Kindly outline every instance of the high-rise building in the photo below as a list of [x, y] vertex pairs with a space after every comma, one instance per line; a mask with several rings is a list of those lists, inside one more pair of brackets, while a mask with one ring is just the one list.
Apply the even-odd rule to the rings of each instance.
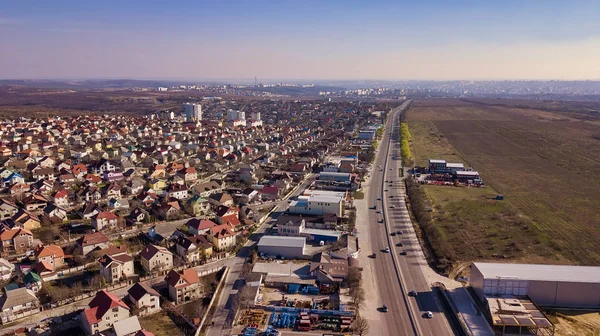
[[231, 109], [229, 110], [227, 115], [228, 121], [243, 120], [247, 119], [246, 118], [245, 116], [245, 112], [234, 110]]
[[185, 103], [184, 106], [185, 113], [186, 117], [186, 121], [191, 122], [198, 122], [202, 120], [202, 107], [200, 104], [190, 103]]

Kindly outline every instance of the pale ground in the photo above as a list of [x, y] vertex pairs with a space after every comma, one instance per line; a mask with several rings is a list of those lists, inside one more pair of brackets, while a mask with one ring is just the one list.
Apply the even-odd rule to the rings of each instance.
[[290, 300], [305, 301], [311, 302], [315, 300], [319, 301], [325, 299], [334, 300], [338, 299], [333, 295], [316, 295], [294, 294], [288, 294], [287, 292], [283, 291], [273, 288], [261, 287], [262, 303], [272, 305], [279, 306], [280, 300], [282, 299], [282, 295], [286, 297], [286, 299]]
[[556, 327], [555, 332], [555, 336], [595, 336], [600, 335], [600, 312], [572, 311], [560, 311], [555, 314], [549, 316], [553, 321]]

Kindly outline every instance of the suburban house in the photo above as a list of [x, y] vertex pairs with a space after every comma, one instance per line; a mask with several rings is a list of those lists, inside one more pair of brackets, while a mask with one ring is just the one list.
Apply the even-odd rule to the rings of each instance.
[[204, 234], [209, 232], [211, 228], [215, 227], [217, 224], [212, 221], [208, 219], [203, 219], [191, 218], [186, 224], [188, 228], [188, 230], [191, 234], [196, 235]]
[[20, 227], [27, 230], [33, 230], [37, 229], [41, 227], [41, 223], [38, 217], [30, 212], [24, 209], [19, 209], [17, 213], [7, 220], [11, 222], [13, 227]]
[[235, 246], [236, 242], [237, 235], [233, 229], [229, 224], [222, 224], [211, 228], [208, 235], [212, 243], [217, 251], [223, 251], [232, 247]]
[[17, 205], [12, 202], [2, 199], [0, 199], [0, 220], [4, 220], [8, 218], [10, 218], [18, 212], [19, 208]]
[[205, 198], [211, 195], [212, 194], [217, 193], [222, 191], [222, 186], [218, 183], [215, 181], [208, 181], [210, 182], [202, 183], [198, 184], [193, 187], [193, 193], [200, 196]]
[[100, 232], [96, 232], [91, 234], [87, 234], [80, 238], [76, 242], [78, 248], [82, 255], [86, 255], [91, 252], [95, 250], [107, 249], [110, 245], [110, 241], [104, 234]]
[[23, 278], [23, 283], [25, 287], [31, 290], [35, 293], [36, 293], [42, 288], [42, 284], [43, 284], [41, 276], [39, 275], [34, 271], [29, 271]]
[[124, 253], [111, 256], [106, 254], [99, 259], [100, 269], [100, 273], [109, 284], [117, 283], [123, 279], [126, 279], [135, 275], [134, 270], [134, 261], [133, 257]]
[[185, 208], [187, 212], [193, 216], [205, 216], [209, 214], [210, 210], [210, 204], [208, 200], [198, 195], [195, 195], [187, 200]]
[[107, 228], [109, 229], [117, 227], [118, 223], [118, 216], [113, 213], [106, 211], [100, 211], [92, 220], [92, 226], [97, 230], [102, 230]]
[[245, 188], [241, 193], [241, 195], [240, 200], [242, 204], [246, 204], [250, 203], [254, 201], [258, 198], [259, 194], [260, 193], [256, 190], [251, 188]]
[[20, 228], [14, 228], [12, 229], [5, 230], [0, 233], [0, 243], [3, 252], [8, 253], [13, 252], [18, 253], [22, 253], [32, 248], [33, 246], [33, 233], [29, 230], [24, 229]]
[[56, 270], [64, 266], [65, 262], [64, 261], [65, 255], [62, 247], [55, 245], [50, 245], [46, 246], [39, 246], [35, 249], [34, 254], [36, 263], [40, 263], [52, 270]]
[[176, 183], [172, 183], [168, 188], [166, 193], [168, 197], [170, 197], [181, 200], [189, 198], [188, 189], [185, 185], [181, 185]]
[[81, 321], [83, 329], [88, 335], [93, 335], [97, 333], [111, 329], [114, 323], [127, 318], [130, 316], [130, 311], [128, 306], [120, 299], [116, 296], [104, 290], [100, 290], [89, 304], [89, 308], [83, 311], [81, 317]]
[[176, 253], [183, 259], [185, 263], [193, 263], [210, 257], [212, 253], [212, 245], [203, 235], [198, 235], [190, 237], [186, 237], [182, 235], [178, 235], [175, 241]]
[[62, 208], [68, 208], [72, 205], [69, 199], [69, 194], [67, 190], [59, 190], [54, 194], [53, 199], [55, 205]]
[[241, 223], [238, 217], [239, 212], [239, 208], [235, 207], [220, 206], [216, 212], [216, 220], [218, 224], [228, 224], [234, 229]]
[[211, 194], [209, 197], [209, 202], [214, 208], [218, 208], [220, 206], [233, 206], [234, 202], [231, 196], [227, 193], [226, 193], [218, 192], [220, 193]]
[[201, 286], [197, 271], [192, 268], [183, 270], [181, 273], [174, 270], [172, 270], [166, 275], [165, 282], [167, 283], [168, 287], [169, 296], [175, 304], [179, 304], [200, 298], [201, 294]]
[[278, 199], [280, 195], [280, 190], [278, 187], [274, 186], [266, 186], [262, 188], [261, 192], [261, 196], [263, 201], [273, 201]]
[[147, 284], [138, 282], [133, 285], [128, 291], [129, 300], [137, 310], [139, 316], [144, 316], [153, 314], [161, 310], [160, 305], [160, 294], [155, 290]]
[[5, 281], [10, 279], [14, 270], [15, 270], [15, 265], [7, 260], [3, 258], [0, 258], [0, 278]]
[[146, 272], [161, 271], [173, 268], [173, 254], [167, 249], [161, 246], [157, 246], [152, 244], [149, 244], [139, 253], [142, 266]]
[[23, 287], [10, 290], [4, 289], [5, 293], [0, 299], [0, 317], [3, 324], [13, 321], [24, 316], [31, 315], [39, 312], [40, 303], [32, 290]]

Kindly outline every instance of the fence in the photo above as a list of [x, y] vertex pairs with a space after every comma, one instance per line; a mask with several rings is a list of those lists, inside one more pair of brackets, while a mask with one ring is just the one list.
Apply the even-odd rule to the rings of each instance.
[[34, 307], [28, 310], [16, 313], [12, 313], [4, 312], [0, 313], [0, 317], [2, 324], [6, 324], [6, 323], [32, 315], [36, 314], [41, 311], [39, 307]]
[[88, 266], [97, 264], [97, 262], [95, 261], [83, 265], [62, 270], [58, 271], [54, 275], [48, 276], [43, 277], [43, 280], [46, 281], [54, 280], [64, 276], [66, 274], [71, 274], [71, 273], [83, 271]]
[[216, 288], [215, 293], [212, 297], [210, 302], [203, 314], [203, 316], [197, 328], [195, 336], [199, 336], [203, 326], [214, 304], [214, 303], [216, 299], [217, 301], [221, 294], [217, 295], [222, 289], [226, 279], [229, 271], [229, 267], [225, 266], [221, 267], [223, 268], [218, 268], [218, 270], [224, 269], [224, 271], [220, 281]]
[[340, 316], [355, 316], [355, 312], [351, 311], [330, 310], [326, 310], [303, 308], [285, 307], [260, 305], [256, 304], [253, 307], [258, 309], [262, 309], [267, 311], [280, 312], [297, 313], [304, 312], [308, 313], [321, 315]]

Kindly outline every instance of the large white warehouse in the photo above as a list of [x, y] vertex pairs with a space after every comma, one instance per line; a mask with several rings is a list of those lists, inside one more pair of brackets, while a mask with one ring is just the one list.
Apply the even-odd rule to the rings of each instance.
[[552, 265], [520, 264], [475, 262], [471, 267], [471, 276], [470, 283], [480, 300], [485, 301], [485, 296], [509, 295], [522, 296], [527, 296], [536, 304], [540, 306], [546, 306], [582, 308], [600, 308], [600, 267]]

